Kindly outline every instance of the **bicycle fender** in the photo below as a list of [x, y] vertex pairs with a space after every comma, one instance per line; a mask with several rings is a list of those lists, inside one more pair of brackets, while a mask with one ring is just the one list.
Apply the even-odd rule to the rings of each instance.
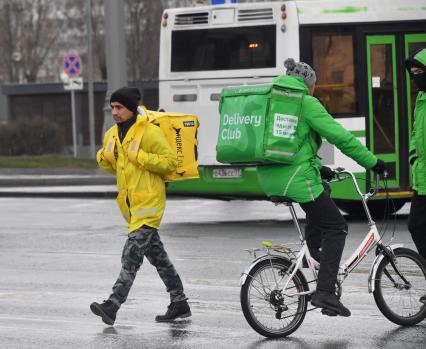
[[[375, 291], [375, 285], [374, 280], [376, 279], [376, 275], [378, 267], [380, 263], [385, 257], [384, 253], [379, 253], [376, 257], [370, 269], [368, 281], [368, 289], [369, 293], [371, 293]], [[400, 248], [404, 246], [403, 244], [394, 244], [389, 246], [393, 252], [396, 248]]]
[[289, 261], [290, 260], [286, 258], [281, 255], [262, 255], [264, 256], [260, 256], [254, 260], [252, 262], [245, 270], [241, 275], [239, 285], [242, 286], [244, 285], [247, 279], [247, 277], [250, 272], [256, 265], [264, 260], [271, 259], [281, 259]]

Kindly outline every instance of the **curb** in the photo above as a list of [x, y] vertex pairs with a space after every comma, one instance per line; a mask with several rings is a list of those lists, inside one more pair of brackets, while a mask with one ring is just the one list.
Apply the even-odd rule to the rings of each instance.
[[0, 198], [11, 197], [39, 197], [62, 198], [109, 198], [116, 197], [117, 193], [116, 184], [116, 178], [112, 175], [105, 173], [99, 169], [91, 170], [59, 169], [0, 169]]
[[103, 176], [97, 175], [93, 176], [89, 175], [17, 175], [1, 176], [0, 174], [0, 187], [11, 187], [46, 186], [67, 186], [90, 185], [113, 185], [117, 183], [114, 176]]
[[8, 191], [0, 192], [0, 198], [113, 198], [117, 197], [117, 192], [47, 192], [49, 191], [43, 192], [30, 192]]

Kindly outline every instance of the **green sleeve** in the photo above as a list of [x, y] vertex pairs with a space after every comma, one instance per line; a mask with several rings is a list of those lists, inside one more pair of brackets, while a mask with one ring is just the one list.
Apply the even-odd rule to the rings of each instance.
[[316, 98], [310, 96], [306, 96], [303, 104], [302, 117], [304, 117], [309, 126], [322, 137], [342, 151], [345, 155], [351, 158], [366, 169], [372, 168], [377, 162], [376, 156], [367, 149], [356, 137], [337, 122], [333, 118]]

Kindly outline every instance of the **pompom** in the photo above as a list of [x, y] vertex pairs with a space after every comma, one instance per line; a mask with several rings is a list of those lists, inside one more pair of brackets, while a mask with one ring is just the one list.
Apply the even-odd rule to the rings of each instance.
[[294, 70], [295, 66], [296, 68], [296, 63], [294, 59], [292, 58], [288, 58], [284, 63], [284, 67], [288, 70]]

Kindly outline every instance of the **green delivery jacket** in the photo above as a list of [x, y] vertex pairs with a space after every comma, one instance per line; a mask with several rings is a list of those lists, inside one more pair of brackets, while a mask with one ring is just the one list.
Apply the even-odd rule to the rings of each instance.
[[410, 144], [410, 158], [414, 157], [412, 168], [413, 189], [416, 190], [419, 195], [426, 195], [426, 92], [420, 91], [416, 99], [414, 118], [414, 124], [412, 136]]
[[[306, 203], [314, 200], [324, 191], [320, 175], [321, 161], [317, 154], [323, 138], [337, 147], [346, 155], [368, 170], [377, 163], [377, 158], [348, 131], [339, 125], [316, 98], [307, 94], [304, 97], [301, 114], [297, 131], [297, 136], [303, 140], [302, 145], [292, 165], [266, 165], [258, 166], [258, 175], [260, 184], [267, 196], [285, 196], [299, 203]], [[300, 77], [286, 76], [280, 76], [274, 79], [275, 83], [291, 88], [304, 89], [308, 94], [308, 88]]]
[[[412, 163], [412, 167], [413, 189], [416, 190], [419, 195], [426, 195], [426, 91], [420, 91], [417, 96], [414, 113], [414, 123], [409, 152], [410, 156], [410, 163]], [[426, 67], [426, 51], [424, 49], [413, 58], [425, 67]]]

